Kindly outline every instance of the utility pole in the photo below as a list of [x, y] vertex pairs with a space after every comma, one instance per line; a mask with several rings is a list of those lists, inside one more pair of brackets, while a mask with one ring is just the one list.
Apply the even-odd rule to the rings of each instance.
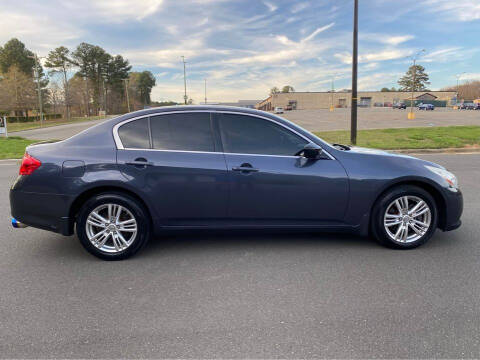
[[351, 111], [351, 139], [350, 137], [351, 144], [356, 145], [357, 141], [357, 85], [358, 63], [358, 0], [354, 0], [354, 10], [353, 41], [352, 64], [352, 88]]
[[181, 56], [183, 64], [184, 76], [184, 102], [186, 106], [187, 104], [188, 97], [187, 95], [186, 78], [186, 66], [185, 57], [183, 56]]
[[127, 83], [128, 85], [128, 79], [123, 79], [125, 85], [125, 89], [127, 104], [128, 112], [130, 112], [130, 106], [129, 97], [128, 88]]
[[206, 78], [204, 79], [205, 83], [205, 94], [204, 103], [206, 106], [207, 102], [207, 80]]
[[37, 82], [38, 102], [39, 111], [40, 119], [40, 127], [44, 126], [43, 125], [43, 108], [40, 81], [39, 62], [36, 54], [27, 57], [32, 58], [35, 60], [35, 64], [34, 75], [36, 78]]
[[413, 77], [411, 93], [411, 104], [410, 111], [407, 116], [409, 120], [413, 120], [415, 119], [414, 106], [413, 107], [414, 102], [414, 98], [416, 79], [416, 61], [419, 56], [424, 52], [425, 52], [425, 49], [422, 49], [422, 50], [413, 56]]
[[107, 91], [105, 83], [105, 77], [102, 77], [103, 82], [104, 98], [104, 107], [105, 117], [107, 113]]

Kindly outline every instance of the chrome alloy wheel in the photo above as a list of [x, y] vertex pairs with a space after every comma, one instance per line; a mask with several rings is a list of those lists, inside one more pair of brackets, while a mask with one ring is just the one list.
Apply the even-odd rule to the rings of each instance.
[[100, 250], [109, 253], [118, 253], [128, 248], [135, 240], [137, 233], [137, 221], [131, 212], [126, 208], [119, 204], [102, 204], [91, 211], [87, 218], [86, 225], [86, 234], [91, 244]]
[[384, 228], [389, 237], [394, 241], [400, 243], [409, 243], [417, 241], [425, 235], [430, 228], [432, 217], [431, 209], [425, 201], [416, 196], [402, 196], [391, 202], [387, 208], [384, 217]]

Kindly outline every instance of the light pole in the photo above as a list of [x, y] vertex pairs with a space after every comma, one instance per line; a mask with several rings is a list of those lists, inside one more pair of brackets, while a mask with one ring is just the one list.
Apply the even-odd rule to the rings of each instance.
[[455, 76], [457, 81], [456, 86], [456, 106], [459, 106], [457, 105], [459, 102], [459, 98], [458, 100], [459, 92], [459, 81], [463, 74], [467, 73], [465, 72], [461, 72], [463, 73], [457, 74]]
[[352, 64], [352, 88], [351, 111], [351, 144], [356, 145], [357, 139], [357, 84], [358, 62], [358, 0], [354, 0], [354, 10], [353, 41]]
[[335, 78], [337, 74], [335, 74], [337, 73], [333, 74], [331, 88], [331, 98], [330, 111], [333, 112], [335, 107], [334, 104], [334, 98], [335, 86], [334, 84]]
[[43, 109], [42, 98], [40, 82], [40, 76], [38, 56], [35, 53], [34, 55], [30, 55], [27, 57], [32, 58], [35, 60], [35, 64], [34, 75], [36, 78], [37, 82], [38, 102], [39, 111], [40, 119], [40, 127], [44, 126], [43, 125]]
[[204, 79], [205, 83], [205, 90], [204, 88], [205, 92], [204, 102], [205, 106], [207, 103], [207, 80], [206, 78]]
[[413, 108], [414, 100], [414, 96], [416, 80], [416, 61], [420, 55], [424, 53], [427, 50], [423, 49], [420, 51], [412, 57], [413, 61], [413, 77], [411, 93], [411, 104], [410, 111], [408, 114], [408, 119], [413, 120], [415, 119], [414, 106]]
[[188, 95], [187, 97], [186, 79], [186, 66], [185, 57], [183, 56], [181, 56], [183, 64], [184, 76], [184, 102], [186, 106], [187, 104]]
[[128, 85], [128, 79], [123, 79], [125, 85], [125, 89], [127, 104], [128, 112], [130, 112], [130, 108], [129, 97], [128, 88], [127, 83]]
[[107, 91], [105, 83], [105, 77], [102, 77], [103, 82], [104, 98], [104, 108], [105, 116], [106, 118], [107, 110]]

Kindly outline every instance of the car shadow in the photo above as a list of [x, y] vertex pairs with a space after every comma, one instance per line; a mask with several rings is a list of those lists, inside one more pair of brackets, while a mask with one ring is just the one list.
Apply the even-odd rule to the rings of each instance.
[[362, 237], [349, 234], [330, 233], [266, 232], [262, 231], [261, 233], [249, 231], [221, 232], [216, 231], [204, 232], [193, 232], [192, 231], [169, 234], [152, 238], [142, 251], [136, 256], [141, 257], [147, 257], [156, 256], [160, 253], [169, 254], [181, 252], [189, 253], [200, 251], [204, 252], [208, 250], [220, 252], [241, 250], [250, 251], [257, 249], [264, 249], [268, 248], [270, 251], [293, 250], [298, 249], [303, 250], [307, 249], [317, 250], [355, 248], [375, 248], [379, 246], [373, 239], [366, 237]]

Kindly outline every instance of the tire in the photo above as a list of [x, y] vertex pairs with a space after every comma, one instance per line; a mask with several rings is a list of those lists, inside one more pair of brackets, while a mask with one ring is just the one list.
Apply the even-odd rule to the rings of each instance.
[[[373, 207], [371, 219], [371, 230], [374, 237], [381, 244], [388, 247], [398, 249], [410, 249], [415, 248], [425, 243], [432, 237], [436, 230], [438, 221], [438, 210], [434, 198], [426, 191], [420, 187], [408, 185], [402, 185], [389, 190], [378, 199]], [[402, 213], [399, 209], [405, 210], [404, 198], [408, 198], [407, 205], [408, 209], [413, 212]], [[423, 209], [428, 206], [428, 211]], [[418, 210], [414, 209], [418, 204]], [[420, 214], [416, 218], [415, 214]], [[428, 223], [428, 227], [424, 226]], [[403, 226], [403, 230], [399, 229]]]
[[77, 235], [82, 245], [88, 252], [101, 259], [106, 260], [121, 260], [129, 258], [138, 252], [148, 241], [150, 237], [151, 227], [150, 217], [146, 208], [137, 199], [125, 194], [111, 192], [113, 193], [103, 193], [93, 196], [84, 203], [77, 216], [76, 229]]

